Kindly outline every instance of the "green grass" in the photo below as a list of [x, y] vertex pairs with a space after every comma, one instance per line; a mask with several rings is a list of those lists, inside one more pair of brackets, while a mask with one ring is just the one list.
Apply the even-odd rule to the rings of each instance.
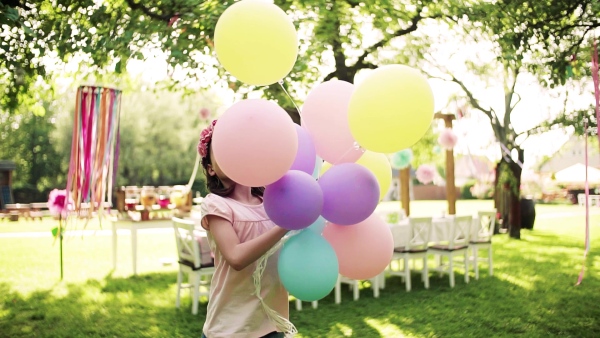
[[[399, 277], [389, 277], [379, 299], [374, 299], [366, 282], [358, 301], [352, 301], [351, 292], [344, 286], [341, 305], [334, 304], [332, 294], [321, 300], [318, 309], [312, 309], [309, 303], [304, 303], [304, 310], [296, 312], [293, 301], [290, 305], [291, 320], [299, 330], [299, 337], [506, 337], [512, 336], [535, 337], [559, 336], [574, 337], [600, 337], [600, 282], [598, 274], [600, 263], [599, 235], [600, 209], [592, 209], [590, 220], [592, 237], [590, 254], [586, 261], [587, 270], [582, 285], [574, 286], [583, 260], [585, 219], [583, 207], [565, 205], [536, 205], [537, 218], [533, 231], [522, 230], [522, 240], [511, 240], [505, 234], [494, 237], [494, 276], [490, 277], [484, 264], [479, 280], [465, 284], [459, 272], [455, 289], [449, 288], [447, 276], [431, 275], [431, 288], [425, 291], [416, 274], [413, 279], [413, 290], [407, 294]], [[176, 259], [173, 235], [142, 233], [139, 237], [138, 260], [138, 276], [132, 276], [129, 236], [118, 237], [119, 262], [116, 270], [112, 271], [111, 236], [92, 236], [69, 238], [64, 241], [65, 277], [61, 283], [59, 276], [58, 247], [51, 237], [33, 238], [0, 238], [0, 337], [181, 337], [200, 336], [205, 315], [205, 307], [201, 304], [198, 316], [190, 314], [191, 301], [185, 291], [181, 309], [174, 309], [176, 265], [163, 265], [163, 259]], [[56, 224], [49, 219], [42, 222], [0, 222], [0, 233], [20, 231], [47, 231]], [[411, 204], [412, 215], [439, 213], [446, 203], [436, 201], [418, 201]], [[491, 201], [458, 201], [457, 213], [471, 214], [477, 210], [493, 207]]]

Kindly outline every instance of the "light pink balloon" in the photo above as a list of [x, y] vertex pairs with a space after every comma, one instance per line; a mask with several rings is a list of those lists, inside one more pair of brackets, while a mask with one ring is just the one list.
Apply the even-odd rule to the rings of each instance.
[[309, 132], [315, 144], [316, 151], [319, 156], [329, 163], [336, 164], [350, 162], [356, 162], [363, 153], [360, 149], [355, 148], [355, 141], [350, 131], [348, 120], [348, 106], [354, 87], [351, 83], [338, 80], [332, 80], [320, 84], [311, 90], [305, 101], [302, 110], [302, 124]]
[[290, 168], [295, 158], [298, 146], [297, 134], [292, 120], [286, 111], [273, 102], [261, 99], [253, 99], [239, 101], [226, 110], [215, 125], [212, 141], [212, 147], [215, 159], [219, 166], [228, 177], [239, 184], [255, 187], [268, 185], [280, 179]]
[[332, 246], [337, 254], [340, 274], [346, 277], [359, 280], [369, 279], [374, 277], [383, 272], [390, 262], [393, 255], [394, 246], [392, 234], [388, 224], [381, 219], [378, 215], [373, 214], [365, 220], [359, 223], [348, 226], [344, 226], [331, 223], [327, 224], [323, 232], [323, 236]]

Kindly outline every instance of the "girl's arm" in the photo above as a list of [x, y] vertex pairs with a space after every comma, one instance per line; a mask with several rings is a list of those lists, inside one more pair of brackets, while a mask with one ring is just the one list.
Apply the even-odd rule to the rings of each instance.
[[207, 220], [210, 225], [209, 228], [216, 243], [226, 262], [238, 272], [257, 260], [279, 241], [288, 231], [280, 227], [274, 227], [261, 235], [247, 242], [241, 243], [230, 222], [219, 216], [207, 215]]

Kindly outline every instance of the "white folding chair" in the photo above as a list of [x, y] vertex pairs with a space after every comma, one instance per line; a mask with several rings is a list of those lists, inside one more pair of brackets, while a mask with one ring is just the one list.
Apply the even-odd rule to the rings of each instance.
[[[296, 305], [296, 309], [299, 311], [303, 310], [302, 309], [302, 301], [298, 299], [295, 300]], [[311, 303], [313, 308], [316, 309], [318, 306], [318, 301], [312, 301]]]
[[[442, 273], [448, 273], [451, 287], [455, 287], [454, 267], [455, 263], [464, 264], [465, 277], [465, 283], [469, 283], [469, 261], [468, 254], [469, 250], [470, 234], [472, 222], [472, 216], [457, 216], [450, 219], [448, 225], [449, 227], [447, 236], [447, 240], [431, 246], [429, 248], [429, 252], [433, 254], [438, 255], [442, 258], [444, 257], [448, 257], [448, 264], [441, 264], [434, 270]], [[455, 262], [454, 258], [462, 254], [465, 259], [461, 262]]]
[[[193, 298], [192, 309], [192, 314], [197, 314], [200, 294], [209, 296], [209, 291], [210, 277], [214, 274], [215, 270], [214, 263], [209, 253], [202, 255], [199, 242], [194, 231], [195, 227], [194, 222], [174, 217], [172, 218], [178, 255], [179, 269], [177, 279], [177, 286], [176, 307], [180, 308], [180, 299], [181, 289], [186, 288], [191, 288]], [[184, 272], [188, 274], [188, 284], [182, 284]], [[207, 287], [206, 291], [201, 293], [200, 288], [201, 284]], [[206, 276], [209, 279], [203, 281]]]
[[429, 282], [427, 258], [431, 232], [432, 230], [432, 217], [409, 217], [409, 236], [402, 246], [395, 246], [392, 261], [403, 261], [403, 270], [393, 270], [390, 264], [389, 274], [403, 277], [407, 291], [411, 291], [411, 279], [410, 275], [411, 271], [409, 263], [411, 259], [422, 259], [421, 278], [427, 290], [429, 287]]
[[[489, 275], [493, 276], [492, 246], [492, 237], [494, 233], [496, 214], [496, 209], [489, 211], [479, 211], [477, 221], [479, 226], [478, 230], [477, 237], [471, 239], [469, 245], [472, 250], [473, 255], [471, 259], [474, 265], [475, 274], [475, 278], [479, 279], [479, 262], [487, 260], [489, 267]], [[478, 257], [478, 250], [487, 249], [488, 251], [488, 258], [482, 258]]]
[[[335, 303], [340, 305], [341, 301], [341, 284], [344, 283], [349, 285], [353, 292], [353, 300], [358, 300], [359, 298], [360, 284], [359, 280], [352, 279], [339, 275], [334, 289]], [[369, 280], [371, 283], [371, 287], [373, 290], [374, 298], [379, 298], [380, 284], [379, 278], [380, 279], [381, 275], [379, 275]]]

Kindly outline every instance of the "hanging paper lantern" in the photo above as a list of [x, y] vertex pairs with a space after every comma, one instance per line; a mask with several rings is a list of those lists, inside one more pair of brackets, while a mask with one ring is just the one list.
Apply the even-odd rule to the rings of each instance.
[[448, 150], [452, 150], [455, 146], [457, 142], [458, 139], [456, 133], [450, 128], [445, 128], [440, 134], [438, 138], [438, 142], [444, 149]]
[[403, 169], [407, 168], [410, 164], [413, 158], [413, 153], [411, 149], [405, 149], [400, 151], [393, 154], [392, 155], [390, 159], [390, 163], [393, 169]]
[[425, 165], [427, 164], [419, 166], [419, 167], [416, 171], [416, 176], [417, 180], [423, 184], [428, 184], [432, 182], [435, 177], [436, 172], [436, 168], [432, 165]]

